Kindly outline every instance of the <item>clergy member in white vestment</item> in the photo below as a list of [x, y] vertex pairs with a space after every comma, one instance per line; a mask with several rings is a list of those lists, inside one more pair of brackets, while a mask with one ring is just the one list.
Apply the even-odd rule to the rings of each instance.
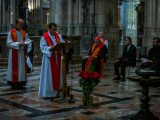
[[57, 97], [59, 97], [59, 90], [61, 86], [62, 80], [61, 57], [62, 51], [61, 49], [56, 51], [52, 51], [51, 49], [56, 45], [59, 43], [63, 43], [65, 42], [61, 36], [56, 32], [57, 28], [57, 25], [54, 23], [50, 23], [48, 26], [48, 31], [45, 33], [43, 35], [40, 40], [40, 48], [42, 53], [43, 53], [41, 69], [40, 78], [39, 88], [39, 92], [38, 95], [44, 98], [51, 99]]
[[28, 35], [25, 30], [22, 29], [24, 23], [23, 19], [20, 18], [16, 20], [16, 28], [11, 29], [8, 34], [7, 39], [7, 43], [6, 41], [7, 46], [9, 49], [8, 68], [6, 80], [7, 80], [8, 85], [11, 85], [11, 89], [21, 89], [25, 85], [27, 80], [26, 75], [26, 54], [27, 50], [26, 49], [26, 45], [32, 42], [28, 37]]
[[105, 46], [106, 44], [107, 50], [108, 48], [108, 41], [104, 36], [104, 32], [99, 32], [99, 35], [98, 35], [100, 38], [101, 42], [104, 42]]

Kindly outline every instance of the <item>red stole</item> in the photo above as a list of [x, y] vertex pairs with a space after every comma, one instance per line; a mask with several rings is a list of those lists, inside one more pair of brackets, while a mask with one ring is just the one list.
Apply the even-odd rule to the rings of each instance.
[[[100, 75], [102, 78], [102, 74], [104, 67], [103, 68], [104, 65], [104, 58], [101, 59], [100, 70]], [[102, 44], [106, 43], [104, 42], [107, 41], [104, 37], [101, 42], [102, 42]]]
[[[16, 49], [12, 49], [12, 82], [18, 82], [18, 50]], [[12, 29], [10, 31], [12, 40], [14, 41], [12, 42], [17, 42], [17, 36], [16, 29]], [[26, 31], [25, 30], [21, 30], [22, 36], [22, 40], [25, 41]], [[25, 59], [24, 64], [26, 60], [25, 54], [26, 56], [26, 52], [24, 52], [24, 57]], [[26, 74], [26, 69], [25, 70], [25, 76]], [[24, 67], [26, 68], [26, 66]]]
[[91, 57], [86, 61], [85, 66], [85, 71], [90, 71], [90, 67], [92, 62], [95, 58], [95, 55], [96, 57], [99, 53], [104, 44], [105, 43], [101, 43], [96, 49], [95, 46], [96, 48], [96, 44], [93, 44], [93, 45], [91, 49]]
[[[56, 62], [56, 56], [54, 51], [50, 59], [51, 70], [52, 78], [52, 84], [54, 89], [59, 89], [60, 87], [60, 75], [61, 61], [61, 52], [59, 51], [57, 51], [57, 58], [58, 58]], [[54, 46], [54, 45], [51, 38], [50, 39], [49, 35], [47, 31], [43, 36], [45, 39], [47, 43], [47, 46]], [[55, 36], [57, 44], [60, 43], [60, 39], [58, 33], [55, 33]]]
[[104, 38], [103, 37], [101, 42], [104, 43], [106, 41], [108, 41]]

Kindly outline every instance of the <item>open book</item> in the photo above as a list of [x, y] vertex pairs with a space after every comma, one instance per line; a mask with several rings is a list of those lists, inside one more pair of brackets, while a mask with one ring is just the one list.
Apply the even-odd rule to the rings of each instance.
[[141, 62], [143, 63], [145, 63], [149, 60], [146, 58], [141, 58]]
[[51, 49], [51, 51], [55, 51], [59, 50], [63, 48], [65, 43], [59, 43]]

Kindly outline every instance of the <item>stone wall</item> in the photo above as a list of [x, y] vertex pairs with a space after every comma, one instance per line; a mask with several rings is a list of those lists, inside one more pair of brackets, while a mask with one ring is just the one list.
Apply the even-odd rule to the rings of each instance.
[[[71, 36], [68, 38], [70, 38], [73, 48], [73, 57], [72, 57], [74, 62], [79, 63], [81, 63], [82, 59], [82, 56], [80, 54], [80, 42], [81, 36]], [[0, 37], [0, 62], [1, 66], [3, 63], [5, 66], [8, 62], [8, 49], [6, 45], [6, 42], [7, 36], [5, 35], [1, 36]], [[34, 44], [34, 64], [39, 64], [41, 63], [42, 55], [41, 51], [40, 50], [40, 46], [39, 41], [40, 43], [40, 37], [42, 36], [29, 36], [30, 39], [33, 40]], [[121, 55], [121, 47], [119, 45], [118, 41], [117, 41], [114, 39], [110, 39], [109, 42], [109, 56], [111, 59]]]
[[[1, 55], [0, 60], [0, 64], [7, 64], [8, 58], [8, 47], [7, 49], [6, 42], [7, 36], [6, 34], [1, 36], [0, 37], [0, 55], [1, 53], [0, 57]], [[73, 59], [75, 62], [79, 62], [81, 61], [80, 50], [80, 36], [70, 36], [70, 39], [73, 44], [72, 43], [73, 47]], [[42, 54], [40, 50], [40, 43], [39, 45], [40, 40], [40, 36], [29, 36], [30, 39], [33, 40], [34, 44], [34, 50], [35, 48], [34, 55], [34, 63], [36, 64], [40, 64], [41, 62]]]

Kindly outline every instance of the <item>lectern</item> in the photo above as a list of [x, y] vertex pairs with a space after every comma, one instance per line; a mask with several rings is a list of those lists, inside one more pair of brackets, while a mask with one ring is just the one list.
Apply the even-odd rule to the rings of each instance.
[[67, 98], [68, 102], [70, 103], [74, 101], [73, 98], [73, 96], [70, 91], [70, 87], [68, 85], [67, 87], [66, 76], [66, 51], [72, 47], [72, 43], [66, 42], [68, 43], [59, 43], [50, 50], [54, 51], [62, 49], [63, 53], [62, 58], [62, 78], [63, 76], [62, 87], [60, 88], [60, 92], [62, 92], [64, 98]]

